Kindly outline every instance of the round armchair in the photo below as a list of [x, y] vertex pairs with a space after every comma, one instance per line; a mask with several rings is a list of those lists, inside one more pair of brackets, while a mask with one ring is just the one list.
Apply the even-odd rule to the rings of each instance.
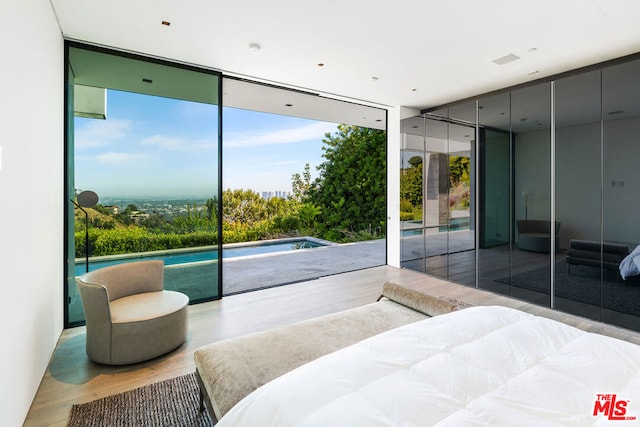
[[76, 279], [85, 314], [86, 322], [86, 352], [90, 359], [101, 364], [118, 365], [135, 363], [154, 358], [177, 348], [185, 341], [187, 333], [187, 307], [189, 300], [187, 296], [178, 292], [164, 290], [164, 261], [140, 261], [105, 267], [88, 273]]

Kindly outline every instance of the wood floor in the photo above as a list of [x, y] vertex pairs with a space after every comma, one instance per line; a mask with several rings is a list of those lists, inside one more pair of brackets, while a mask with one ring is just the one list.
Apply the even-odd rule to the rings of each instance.
[[194, 371], [193, 353], [196, 349], [211, 342], [262, 330], [374, 302], [379, 295], [385, 281], [393, 281], [422, 290], [436, 296], [449, 296], [477, 305], [504, 305], [561, 321], [586, 330], [600, 333], [640, 344], [640, 333], [635, 332], [537, 306], [488, 292], [452, 283], [409, 270], [383, 266], [294, 284], [226, 297], [222, 300], [189, 306], [189, 334], [185, 344], [169, 354], [148, 362], [122, 367], [113, 367], [98, 365], [88, 360], [85, 354], [85, 327], [64, 330], [25, 422], [25, 426], [65, 426], [72, 404], [86, 402]]

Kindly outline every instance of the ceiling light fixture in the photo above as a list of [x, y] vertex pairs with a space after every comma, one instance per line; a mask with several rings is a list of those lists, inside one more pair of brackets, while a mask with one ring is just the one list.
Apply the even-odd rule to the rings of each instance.
[[261, 48], [260, 44], [256, 43], [250, 43], [249, 46], [249, 50], [252, 52], [257, 52], [261, 50]]
[[171, 24], [171, 22], [169, 21], [164, 20], [160, 22], [162, 23], [161, 24], [165, 26], [170, 26]]
[[319, 67], [323, 67], [326, 65], [323, 63], [318, 63], [317, 66]]
[[284, 105], [286, 106], [284, 107], [291, 107], [294, 105], [290, 103], [288, 103]]

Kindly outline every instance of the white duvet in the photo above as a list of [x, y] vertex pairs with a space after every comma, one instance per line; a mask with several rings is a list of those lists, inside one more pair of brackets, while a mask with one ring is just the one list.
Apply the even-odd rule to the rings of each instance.
[[573, 328], [564, 324], [503, 307], [474, 307], [425, 320], [389, 331], [328, 355], [288, 373], [258, 389], [241, 401], [220, 420], [217, 426], [368, 426], [537, 426], [634, 425], [633, 418], [640, 417], [640, 346]]

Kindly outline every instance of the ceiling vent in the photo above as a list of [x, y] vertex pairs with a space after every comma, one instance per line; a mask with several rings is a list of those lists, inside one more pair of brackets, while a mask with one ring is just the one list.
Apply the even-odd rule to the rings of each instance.
[[509, 54], [502, 57], [493, 60], [492, 62], [493, 62], [499, 65], [504, 65], [508, 63], [513, 62], [519, 59], [520, 59], [520, 57], [516, 55], [512, 54]]

